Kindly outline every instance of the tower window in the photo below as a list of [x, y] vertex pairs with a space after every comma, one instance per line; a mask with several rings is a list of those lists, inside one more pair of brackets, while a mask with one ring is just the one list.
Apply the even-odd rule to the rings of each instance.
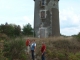
[[41, 19], [45, 19], [46, 17], [46, 10], [42, 10], [41, 9], [40, 14]]
[[42, 0], [42, 5], [46, 5], [45, 4], [44, 0]]
[[46, 5], [46, 1], [45, 0], [41, 0], [41, 6], [45, 6]]

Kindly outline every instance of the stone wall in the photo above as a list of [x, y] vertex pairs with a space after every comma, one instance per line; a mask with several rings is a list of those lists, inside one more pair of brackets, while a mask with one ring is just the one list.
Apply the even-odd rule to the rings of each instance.
[[[58, 4], [59, 0], [46, 0], [46, 4], [45, 8], [43, 8], [40, 7], [40, 1], [42, 0], [35, 0], [35, 4], [34, 15], [34, 28], [36, 37], [38, 37], [39, 32], [38, 34], [39, 30], [39, 28], [41, 28], [42, 23], [43, 23], [43, 27], [46, 28], [47, 28], [48, 36], [59, 36], [60, 34], [59, 20], [59, 5], [58, 7], [59, 3]], [[43, 20], [45, 21], [43, 21], [40, 19], [40, 15], [38, 14], [40, 14], [40, 10], [44, 10], [45, 9], [46, 11], [46, 19]]]

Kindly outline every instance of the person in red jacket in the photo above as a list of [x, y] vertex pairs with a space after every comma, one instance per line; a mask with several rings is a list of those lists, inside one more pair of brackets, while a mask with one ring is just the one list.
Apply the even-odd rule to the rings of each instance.
[[41, 58], [43, 60], [45, 60], [45, 56], [46, 46], [44, 42], [42, 43], [41, 52], [42, 53]]
[[28, 38], [26, 41], [27, 50], [27, 54], [29, 54], [30, 50], [30, 40]]

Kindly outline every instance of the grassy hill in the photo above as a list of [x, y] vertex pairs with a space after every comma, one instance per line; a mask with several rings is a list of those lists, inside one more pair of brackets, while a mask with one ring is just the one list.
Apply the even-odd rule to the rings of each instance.
[[[28, 37], [30, 40], [35, 39], [35, 40], [37, 44], [36, 52], [37, 60], [41, 60], [41, 54], [40, 50], [42, 42], [45, 42], [46, 46], [46, 60], [80, 60], [80, 42], [77, 38], [73, 37], [64, 37], [60, 36], [62, 37], [57, 37], [43, 38], [38, 38]], [[3, 52], [0, 52], [0, 56], [2, 59], [13, 60], [17, 60], [15, 59], [20, 60], [30, 60], [31, 56], [26, 54], [25, 52], [26, 46], [25, 47], [25, 42], [27, 38], [26, 36], [25, 38], [21, 38], [11, 39], [6, 41], [4, 40], [3, 46], [4, 44]]]

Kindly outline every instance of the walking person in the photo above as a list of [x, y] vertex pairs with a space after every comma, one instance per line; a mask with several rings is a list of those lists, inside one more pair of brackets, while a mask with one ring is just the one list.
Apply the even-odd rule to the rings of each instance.
[[27, 50], [27, 54], [31, 53], [30, 52], [30, 40], [28, 38], [26, 41]]
[[46, 46], [44, 42], [42, 42], [41, 53], [42, 54], [41, 57], [42, 60], [45, 60], [45, 56]]
[[35, 40], [32, 40], [31, 46], [31, 50], [32, 60], [33, 60], [37, 59], [35, 57], [36, 45]]

